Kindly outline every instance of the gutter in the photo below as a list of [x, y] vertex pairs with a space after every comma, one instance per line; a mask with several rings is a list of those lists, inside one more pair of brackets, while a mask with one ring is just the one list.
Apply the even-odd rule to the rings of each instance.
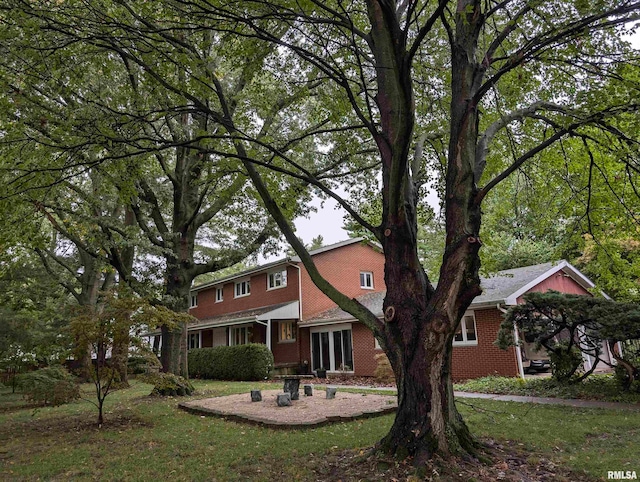
[[[518, 332], [515, 322], [513, 327], [514, 331], [514, 338], [516, 346], [515, 347], [518, 368], [521, 379], [525, 380], [525, 377], [522, 358], [522, 354], [520, 348], [520, 344]], [[507, 310], [502, 307], [500, 303], [496, 303], [496, 307], [501, 313], [506, 314]]]

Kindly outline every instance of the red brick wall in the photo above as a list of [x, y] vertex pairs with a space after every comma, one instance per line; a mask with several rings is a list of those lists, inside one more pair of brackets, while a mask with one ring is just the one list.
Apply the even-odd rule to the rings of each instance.
[[[588, 291], [571, 278], [565, 275], [564, 271], [560, 270], [560, 271], [546, 279], [529, 290], [529, 292], [545, 292], [549, 290], [552, 290], [568, 294], [587, 295], [591, 295]], [[524, 299], [521, 296], [517, 301], [519, 304], [524, 303]]]
[[272, 322], [271, 331], [271, 346], [274, 357], [274, 361], [276, 364], [287, 363], [300, 363], [299, 345], [298, 340], [287, 342], [279, 342], [278, 338], [279, 334], [279, 327], [277, 322]]
[[496, 374], [503, 376], [518, 376], [518, 369], [515, 348], [511, 347], [507, 350], [501, 350], [493, 344], [497, 337], [497, 333], [502, 320], [502, 314], [496, 309], [475, 310], [476, 327], [478, 344], [474, 346], [454, 346], [452, 362], [452, 377], [456, 381]]
[[311, 349], [310, 332], [309, 328], [299, 328], [298, 333], [298, 350], [299, 348], [301, 362], [307, 360], [311, 365]]
[[374, 355], [383, 351], [379, 349], [375, 349], [375, 339], [371, 331], [365, 326], [360, 323], [353, 323], [352, 327], [354, 359], [354, 374], [357, 376], [373, 376], [377, 365]]
[[[384, 276], [384, 255], [366, 244], [356, 243], [316, 255], [313, 259], [320, 273], [340, 291], [350, 297], [355, 297], [376, 291], [385, 291]], [[335, 306], [335, 304], [314, 285], [305, 269], [300, 262], [302, 277], [302, 301], [303, 319], [309, 319], [313, 315]], [[361, 271], [368, 271], [373, 273], [373, 290], [364, 289], [360, 288], [360, 279], [359, 275]]]
[[291, 301], [298, 300], [298, 270], [292, 266], [287, 266], [287, 286], [282, 288], [267, 290], [267, 271], [255, 274], [250, 277], [251, 289], [251, 295], [234, 299], [235, 281], [224, 284], [223, 302], [215, 303], [216, 286], [198, 291], [198, 306], [189, 310], [189, 313], [197, 318], [201, 319], [223, 314], [236, 312]]

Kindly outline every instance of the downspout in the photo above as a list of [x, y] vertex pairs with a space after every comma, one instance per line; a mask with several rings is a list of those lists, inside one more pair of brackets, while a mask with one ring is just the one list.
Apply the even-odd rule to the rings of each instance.
[[[518, 368], [521, 379], [525, 380], [525, 377], [522, 358], [522, 354], [520, 349], [520, 345], [518, 332], [515, 321], [513, 327], [514, 331], [514, 335], [516, 356], [517, 360]], [[501, 313], [506, 314], [508, 310], [504, 309], [499, 302], [496, 306]]]

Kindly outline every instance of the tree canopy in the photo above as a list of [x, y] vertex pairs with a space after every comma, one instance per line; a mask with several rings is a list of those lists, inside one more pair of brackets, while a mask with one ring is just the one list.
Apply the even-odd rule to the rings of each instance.
[[[372, 330], [387, 354], [398, 384], [398, 410], [393, 426], [379, 447], [387, 453], [413, 456], [417, 463], [432, 455], [474, 451], [476, 445], [454, 404], [451, 377], [452, 341], [463, 314], [480, 290], [482, 204], [516, 172], [545, 177], [557, 171], [580, 196], [587, 226], [595, 226], [597, 197], [613, 195], [637, 224], [633, 206], [638, 196], [638, 55], [621, 37], [638, 20], [639, 4], [632, 1], [586, 2], [582, 0], [430, 1], [214, 1], [62, 2], [6, 0], [3, 4], [2, 107], [20, 129], [4, 128], [3, 141], [16, 153], [48, 149], [54, 139], [59, 154], [45, 172], [54, 177], [68, 168], [157, 152], [166, 148], [183, 149], [213, 165], [230, 163], [253, 183], [251, 189], [303, 262], [314, 283], [338, 305]], [[290, 223], [312, 192], [332, 198], [384, 247], [386, 294], [382, 319], [326, 282]], [[435, 287], [418, 254], [419, 208], [429, 188], [439, 193], [443, 207], [445, 244]], [[165, 138], [159, 146], [152, 129], [164, 130], [168, 116], [191, 135]], [[380, 206], [380, 217], [368, 220], [357, 201], [368, 191]], [[29, 181], [38, 155], [32, 155], [26, 172], [20, 164], [16, 183]], [[610, 172], [623, 177], [624, 192], [610, 188]], [[148, 96], [128, 98], [141, 78]], [[594, 183], [597, 173], [606, 173], [602, 190]], [[53, 115], [39, 116], [43, 104]], [[84, 59], [97, 59], [86, 69]], [[144, 103], [162, 98], [162, 105]]]

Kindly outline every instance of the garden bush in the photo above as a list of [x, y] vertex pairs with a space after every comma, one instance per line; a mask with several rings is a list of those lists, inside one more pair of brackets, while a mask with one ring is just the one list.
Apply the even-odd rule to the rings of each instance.
[[151, 353], [147, 354], [142, 354], [129, 356], [127, 362], [129, 374], [142, 374], [152, 372], [157, 372], [161, 368], [161, 364], [156, 355]]
[[145, 375], [142, 379], [146, 382], [154, 385], [151, 395], [168, 396], [180, 396], [191, 395], [194, 391], [193, 385], [186, 379], [180, 376], [170, 373], [154, 373]]
[[246, 381], [255, 380], [262, 380], [269, 377], [274, 365], [273, 353], [264, 344], [246, 344], [233, 346], [222, 346], [211, 348], [190, 349], [188, 357], [189, 373], [190, 377], [210, 379]]
[[557, 350], [549, 352], [550, 361], [552, 373], [552, 377], [559, 382], [564, 383], [570, 382], [574, 379], [581, 373], [581, 368], [584, 363], [582, 353], [575, 345], [569, 349], [568, 342], [564, 341], [557, 345]]
[[18, 376], [18, 387], [28, 401], [39, 404], [56, 406], [67, 403], [80, 397], [79, 387], [74, 378], [63, 366], [52, 366], [23, 374]]
[[374, 373], [374, 377], [380, 381], [389, 382], [394, 381], [395, 377], [394, 373], [387, 356], [383, 353], [379, 353], [375, 355], [376, 367]]
[[619, 384], [624, 391], [628, 391], [640, 393], [640, 340], [628, 340], [624, 342], [622, 351], [624, 358], [624, 362], [629, 365], [630, 368], [633, 373], [634, 381], [630, 379], [629, 372], [622, 363], [618, 363], [615, 367], [615, 376]]

